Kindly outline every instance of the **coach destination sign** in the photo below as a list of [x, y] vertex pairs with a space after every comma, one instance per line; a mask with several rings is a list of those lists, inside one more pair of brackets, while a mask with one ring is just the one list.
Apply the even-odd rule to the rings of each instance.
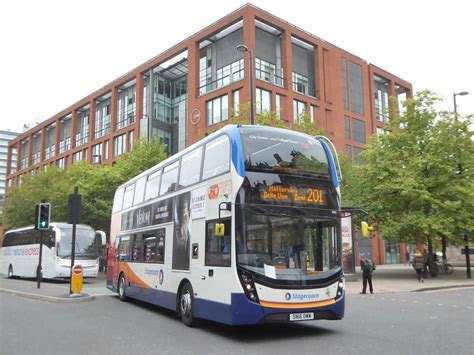
[[270, 185], [259, 185], [260, 197], [261, 199], [268, 202], [279, 203], [277, 202], [312, 205], [326, 205], [326, 197], [325, 192], [323, 189], [315, 187], [297, 187], [293, 185], [285, 185], [274, 184]]

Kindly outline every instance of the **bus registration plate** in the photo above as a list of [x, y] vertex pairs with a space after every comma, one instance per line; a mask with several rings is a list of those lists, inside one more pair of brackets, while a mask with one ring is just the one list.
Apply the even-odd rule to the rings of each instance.
[[310, 312], [306, 313], [296, 313], [290, 314], [289, 320], [292, 321], [296, 321], [313, 320], [314, 318], [314, 313]]

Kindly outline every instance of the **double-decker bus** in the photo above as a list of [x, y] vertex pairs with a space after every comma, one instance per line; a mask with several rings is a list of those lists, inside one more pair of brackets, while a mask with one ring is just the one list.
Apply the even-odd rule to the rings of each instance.
[[257, 324], [269, 322], [344, 318], [345, 284], [342, 265], [339, 180], [329, 141], [297, 132], [273, 127], [228, 125], [120, 186], [115, 193], [112, 216], [107, 278], [107, 287], [118, 293], [120, 299], [135, 298], [177, 311], [186, 325], [191, 326], [200, 318], [232, 325]]
[[[17, 277], [36, 277], [36, 272], [39, 260], [40, 246], [40, 231], [29, 225], [28, 227], [10, 230], [5, 233], [2, 247], [0, 253], [0, 271], [10, 278]], [[71, 267], [72, 235], [72, 224], [60, 223], [51, 223], [48, 230], [43, 231], [42, 272], [42, 277], [50, 279], [57, 278], [69, 278]], [[105, 233], [101, 231], [96, 231], [87, 225], [77, 224], [76, 228], [75, 251], [75, 263], [83, 265], [83, 277], [97, 277], [99, 265], [99, 245], [105, 245]]]

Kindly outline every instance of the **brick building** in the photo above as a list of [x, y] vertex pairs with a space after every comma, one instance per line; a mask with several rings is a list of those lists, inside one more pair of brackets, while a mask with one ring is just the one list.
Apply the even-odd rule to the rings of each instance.
[[[395, 96], [402, 100], [412, 95], [412, 87], [410, 83], [253, 5], [247, 4], [70, 106], [11, 141], [8, 150], [7, 175], [7, 189], [21, 184], [21, 176], [35, 169], [43, 170], [50, 165], [66, 168], [78, 160], [86, 160], [93, 164], [110, 164], [120, 155], [131, 149], [134, 140], [156, 136], [166, 143], [171, 154], [198, 140], [202, 133], [213, 128], [214, 124], [227, 120], [240, 103], [250, 102], [250, 56], [252, 60], [256, 113], [269, 110], [278, 112], [281, 119], [291, 125], [302, 111], [308, 112], [315, 125], [324, 129], [326, 136], [332, 140], [337, 150], [353, 157], [360, 153], [370, 135], [384, 133], [384, 127], [390, 116], [386, 113], [399, 109], [390, 106], [388, 97]], [[247, 52], [237, 50], [238, 45], [245, 45]], [[16, 168], [12, 157], [17, 154]]]

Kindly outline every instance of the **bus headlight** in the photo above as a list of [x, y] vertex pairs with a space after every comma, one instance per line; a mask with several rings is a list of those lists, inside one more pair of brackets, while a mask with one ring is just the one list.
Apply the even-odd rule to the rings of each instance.
[[259, 302], [258, 297], [258, 296], [253, 279], [252, 275], [248, 272], [241, 269], [238, 269], [238, 275], [244, 291], [247, 297], [252, 301], [257, 303]]
[[336, 299], [340, 298], [343, 294], [345, 287], [345, 282], [344, 277], [341, 277], [338, 283], [337, 291], [336, 295]]

